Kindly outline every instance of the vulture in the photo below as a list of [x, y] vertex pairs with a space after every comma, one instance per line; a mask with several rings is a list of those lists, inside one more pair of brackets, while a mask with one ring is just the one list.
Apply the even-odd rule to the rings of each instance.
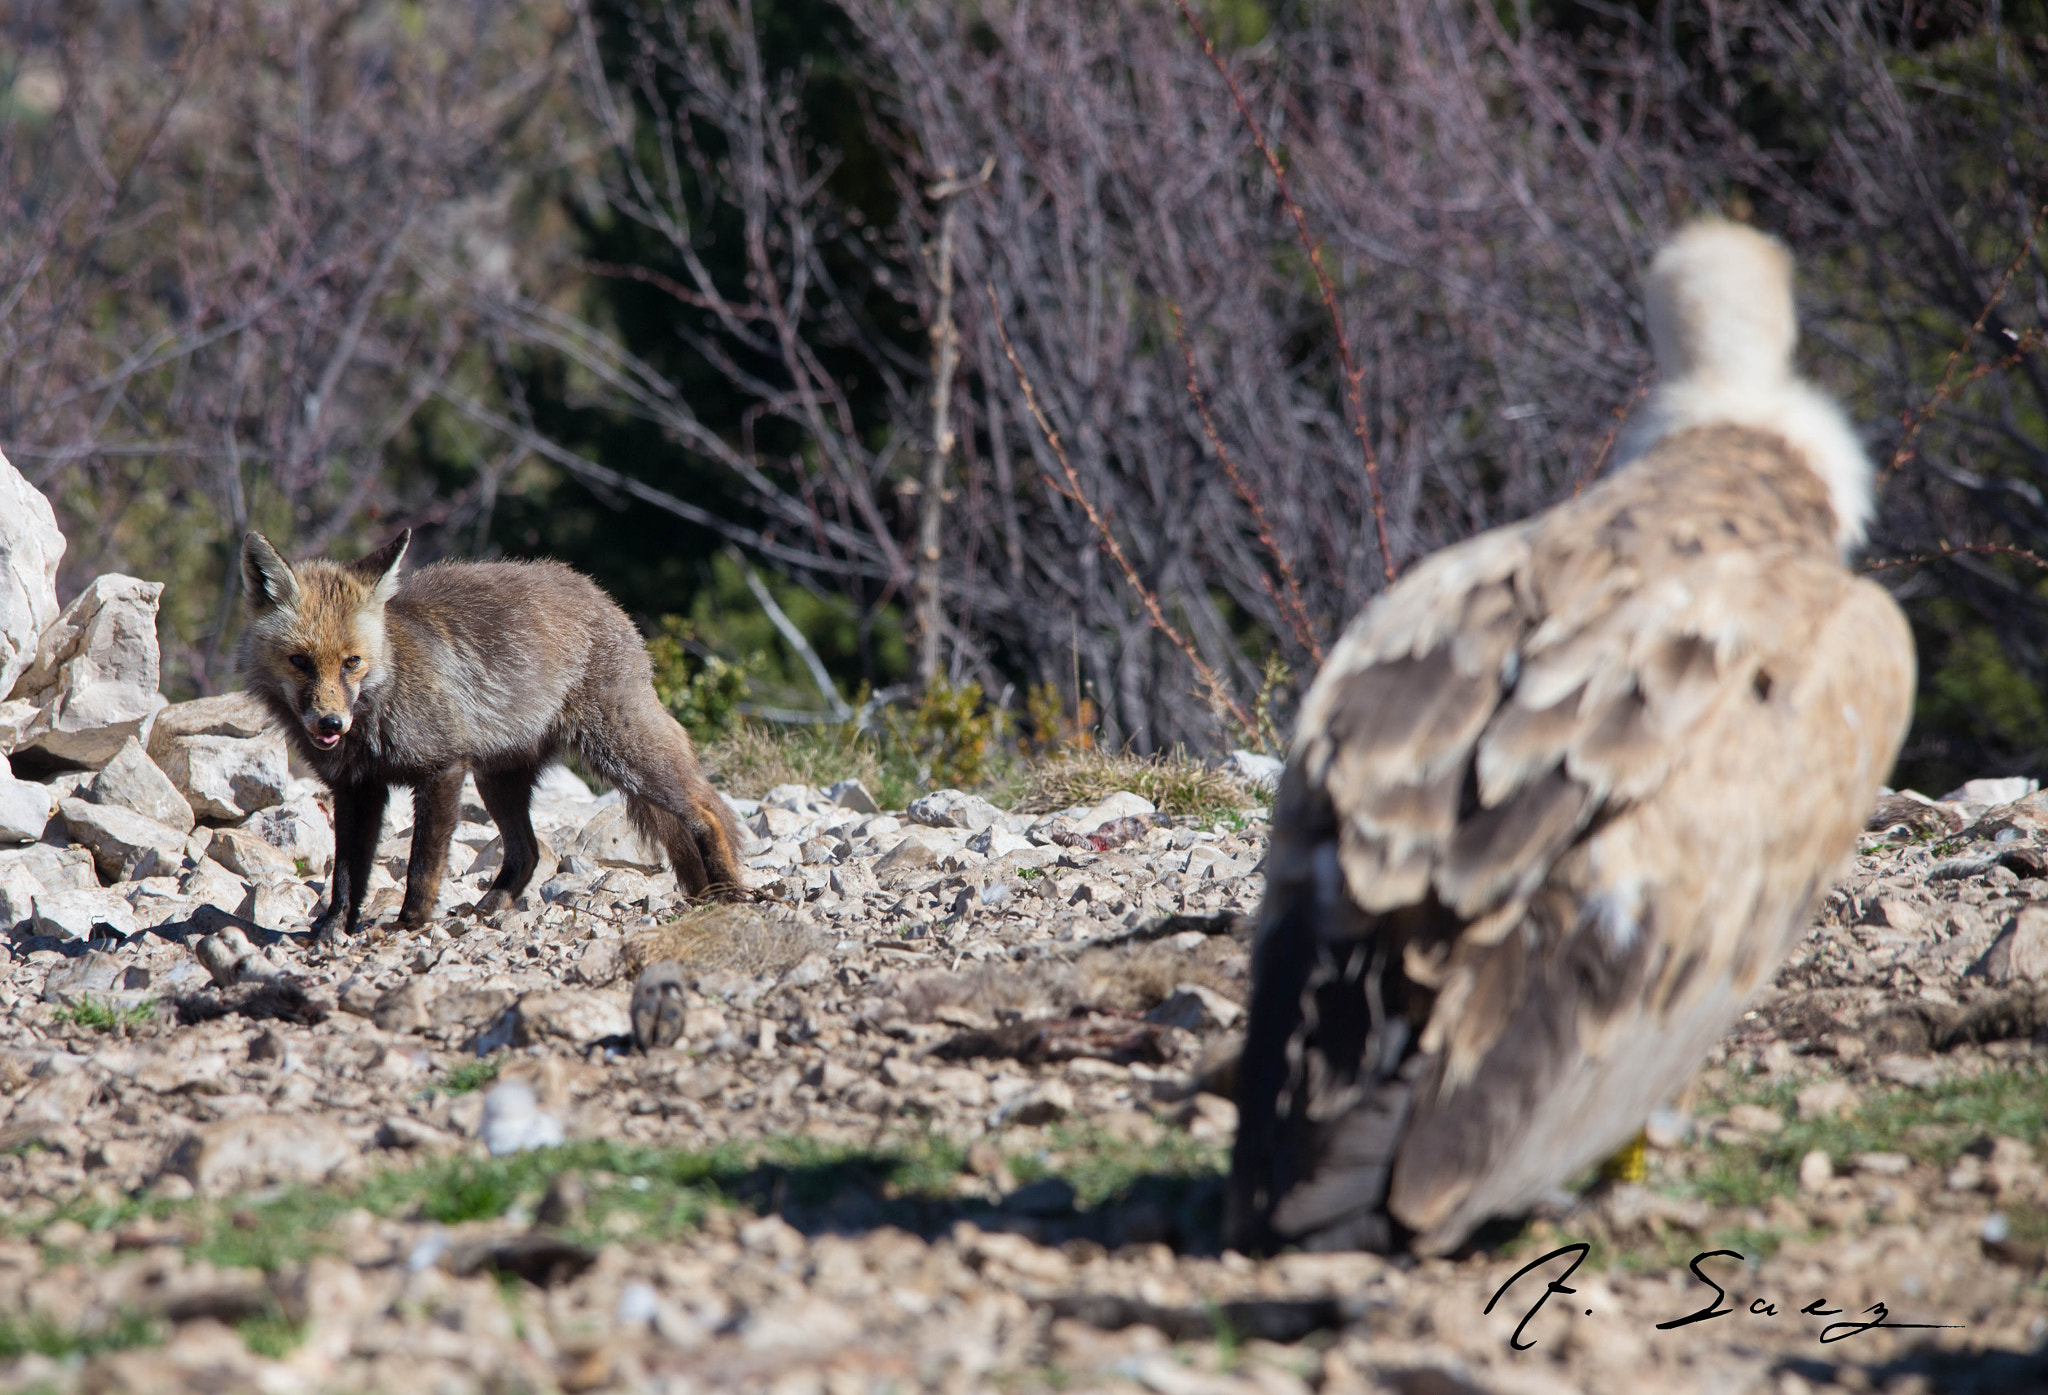
[[1655, 255], [1646, 278], [1648, 325], [1662, 380], [1618, 443], [1614, 469], [1573, 499], [1433, 554], [1356, 616], [1307, 693], [1274, 806], [1265, 895], [1255, 929], [1247, 1035], [1237, 1074], [1240, 1117], [1226, 1199], [1226, 1238], [1235, 1248], [1454, 1252], [1488, 1219], [1514, 1215], [1623, 1146], [1683, 1083], [1789, 952], [1848, 855], [1903, 739], [1916, 685], [1909, 626], [1888, 594], [1844, 565], [1872, 515], [1872, 467], [1841, 409], [1793, 373], [1792, 257], [1776, 239], [1726, 221], [1686, 227]]

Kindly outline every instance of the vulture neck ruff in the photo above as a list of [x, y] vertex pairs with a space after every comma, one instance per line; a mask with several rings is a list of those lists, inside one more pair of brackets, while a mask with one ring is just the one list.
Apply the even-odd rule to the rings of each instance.
[[1862, 544], [1873, 510], [1873, 467], [1847, 417], [1831, 399], [1792, 372], [1791, 355], [1796, 336], [1791, 256], [1775, 239], [1734, 223], [1708, 221], [1684, 230], [1657, 254], [1646, 279], [1648, 325], [1664, 380], [1624, 430], [1615, 458], [1617, 469], [1638, 458], [1663, 439], [1696, 427], [1736, 425], [1781, 437], [1826, 487], [1835, 521], [1835, 541], [1845, 556]]

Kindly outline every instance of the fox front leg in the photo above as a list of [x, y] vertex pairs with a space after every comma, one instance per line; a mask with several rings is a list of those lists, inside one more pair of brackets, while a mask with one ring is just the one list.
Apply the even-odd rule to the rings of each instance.
[[333, 788], [336, 853], [327, 909], [312, 923], [315, 939], [328, 944], [357, 930], [369, 874], [382, 825], [389, 787], [379, 784], [359, 786], [337, 786]]

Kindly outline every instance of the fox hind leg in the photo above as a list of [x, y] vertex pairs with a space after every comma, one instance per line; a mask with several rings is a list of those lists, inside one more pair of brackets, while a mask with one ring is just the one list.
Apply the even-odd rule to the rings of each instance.
[[526, 888], [538, 864], [538, 843], [530, 817], [531, 794], [539, 770], [530, 766], [477, 774], [478, 792], [498, 829], [503, 845], [503, 864], [486, 895], [478, 902], [478, 912], [488, 915], [508, 908]]
[[629, 680], [612, 685], [599, 709], [601, 716], [578, 735], [577, 748], [597, 772], [620, 788], [636, 827], [664, 847], [682, 890], [691, 897], [738, 890], [740, 882], [736, 853], [737, 825], [728, 806], [700, 771], [687, 733], [661, 706], [643, 676], [636, 685]]

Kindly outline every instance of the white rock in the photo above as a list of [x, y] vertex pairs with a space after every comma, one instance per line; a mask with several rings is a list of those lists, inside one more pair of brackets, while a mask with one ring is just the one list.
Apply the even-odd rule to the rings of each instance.
[[[7, 697], [18, 678], [33, 662], [41, 635], [59, 616], [55, 584], [57, 568], [66, 545], [48, 499], [0, 455], [0, 698]], [[0, 743], [0, 753], [10, 748]]]
[[211, 823], [239, 823], [255, 812], [282, 804], [289, 777], [285, 744], [281, 735], [254, 737], [189, 735], [174, 737], [158, 746], [157, 763], [188, 802], [198, 820]]
[[253, 883], [296, 879], [297, 870], [290, 858], [253, 831], [245, 828], [226, 828], [214, 830], [207, 855], [223, 867]]
[[534, 787], [533, 798], [537, 801], [577, 803], [591, 801], [595, 796], [588, 786], [572, 771], [559, 762], [544, 768]]
[[601, 808], [568, 847], [568, 855], [586, 857], [601, 866], [634, 868], [649, 871], [658, 871], [665, 867], [665, 859], [659, 850], [650, 846], [633, 825], [622, 802]]
[[111, 932], [125, 937], [134, 935], [141, 928], [133, 907], [119, 891], [109, 888], [44, 892], [34, 897], [32, 914], [33, 934], [67, 940], [100, 938]]
[[561, 1120], [541, 1110], [532, 1088], [523, 1082], [509, 1081], [494, 1086], [485, 1096], [479, 1134], [492, 1156], [502, 1156], [536, 1148], [555, 1146], [563, 1142], [565, 1134]]
[[79, 846], [59, 847], [41, 843], [19, 848], [0, 848], [0, 876], [12, 869], [20, 870], [37, 881], [46, 890], [97, 889], [99, 882], [90, 850]]
[[958, 839], [938, 830], [914, 827], [905, 831], [905, 836], [874, 862], [873, 871], [883, 885], [894, 885], [917, 874], [937, 867], [942, 856], [962, 850]]
[[557, 1040], [580, 1048], [610, 1037], [626, 1037], [632, 1032], [628, 1004], [618, 995], [590, 990], [564, 989], [526, 994], [514, 1007], [512, 1045], [524, 1047]]
[[94, 803], [125, 808], [182, 833], [189, 833], [196, 823], [190, 803], [146, 753], [140, 741], [130, 737], [89, 784], [84, 796]]
[[155, 618], [163, 584], [119, 575], [103, 575], [88, 585], [40, 636], [35, 659], [16, 681], [12, 696], [30, 701], [36, 709], [16, 749], [35, 749], [94, 769], [106, 763], [128, 738], [140, 735], [162, 702], [157, 690], [160, 670]]
[[1973, 779], [1942, 796], [1940, 802], [1965, 804], [1988, 808], [2017, 801], [2039, 789], [2039, 782], [2031, 777], [2010, 777]]
[[[496, 876], [503, 866], [503, 838], [499, 836], [493, 838], [478, 851], [474, 862], [470, 864], [466, 874], [471, 877]], [[528, 886], [543, 885], [554, 876], [559, 864], [557, 855], [547, 838], [537, 836], [538, 853], [536, 865]]]
[[781, 809], [801, 814], [806, 811], [814, 795], [808, 786], [800, 784], [783, 784], [770, 788], [759, 801], [763, 809]]
[[859, 779], [849, 779], [834, 783], [823, 791], [824, 797], [836, 805], [861, 814], [879, 814], [879, 804]]
[[119, 805], [97, 805], [82, 799], [70, 798], [59, 801], [59, 812], [73, 840], [91, 849], [102, 880], [112, 883], [150, 875], [175, 874], [181, 869], [186, 840], [184, 831], [172, 828]]
[[209, 856], [201, 859], [179, 879], [180, 895], [197, 905], [210, 905], [228, 914], [238, 914], [241, 906], [247, 903], [250, 891], [249, 884]]
[[281, 735], [269, 710], [253, 693], [234, 691], [167, 706], [159, 712], [151, 726], [146, 751], [159, 765], [174, 740], [187, 736], [211, 736], [249, 739]]
[[977, 831], [987, 828], [1003, 817], [1001, 812], [989, 800], [955, 789], [939, 789], [912, 801], [906, 812], [914, 823], [935, 828], [955, 828]]
[[794, 839], [818, 821], [806, 814], [778, 806], [772, 806], [764, 803], [754, 817], [746, 822], [749, 830], [759, 837], [781, 840]]
[[1034, 846], [1028, 838], [992, 826], [983, 830], [967, 841], [967, 849], [992, 858], [999, 858], [1014, 852], [1032, 851]]
[[1156, 812], [1155, 806], [1148, 800], [1134, 792], [1120, 791], [1106, 797], [1073, 820], [1073, 828], [1076, 833], [1085, 834], [1092, 832], [1114, 819], [1130, 816], [1148, 816]]
[[1276, 789], [1285, 764], [1274, 757], [1239, 749], [1232, 751], [1224, 763], [1223, 769], [1248, 785], [1270, 792]]
[[296, 865], [303, 864], [306, 875], [324, 876], [332, 866], [335, 853], [335, 836], [325, 808], [314, 798], [302, 795], [254, 814], [241, 825], [281, 852]]
[[16, 926], [32, 917], [34, 897], [45, 892], [42, 884], [21, 867], [0, 867], [0, 936], [8, 933]]
[[14, 779], [8, 771], [4, 757], [0, 757], [0, 843], [31, 843], [40, 839], [56, 804], [53, 792], [48, 786], [35, 782]]

